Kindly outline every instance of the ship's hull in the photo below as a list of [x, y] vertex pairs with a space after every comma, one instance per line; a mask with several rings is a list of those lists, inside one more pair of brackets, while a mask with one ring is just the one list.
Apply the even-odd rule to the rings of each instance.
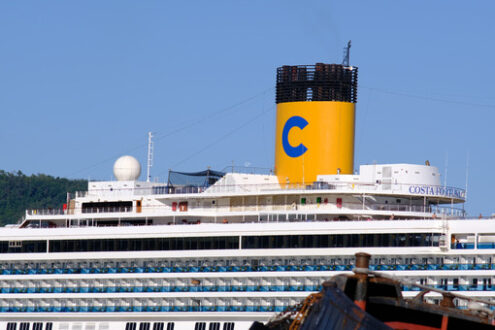
[[[426, 284], [474, 297], [495, 297], [495, 286], [486, 280], [495, 276], [495, 260], [490, 259], [495, 250], [479, 239], [490, 236], [495, 226], [495, 220], [449, 220], [447, 227], [444, 220], [424, 220], [378, 221], [347, 221], [235, 224], [207, 224], [176, 226], [155, 226], [94, 228], [0, 229], [0, 241], [31, 242], [42, 239], [47, 241], [47, 252], [1, 253], [0, 329], [17, 330], [27, 330], [25, 323], [29, 323], [30, 330], [47, 330], [46, 325], [50, 323], [54, 330], [87, 330], [96, 329], [158, 330], [172, 323], [175, 329], [204, 329], [229, 329], [232, 323], [236, 330], [249, 328], [253, 321], [266, 322], [269, 316], [301, 301], [309, 294], [320, 290], [319, 284], [336, 274], [350, 273], [353, 267], [353, 255], [361, 250], [373, 254], [372, 269], [418, 282], [426, 278]], [[82, 240], [94, 242], [93, 249], [104, 246], [95, 241], [150, 239], [159, 238], [236, 237], [237, 248], [207, 249], [183, 245], [183, 250], [151, 251], [147, 250], [119, 251], [96, 251], [62, 252], [51, 251], [55, 240]], [[464, 237], [465, 233], [478, 238], [471, 245], [464, 239], [462, 248], [451, 243], [451, 236]], [[411, 297], [418, 293], [414, 289], [403, 287], [404, 297]], [[337, 245], [330, 247], [328, 237], [340, 237], [333, 242]], [[295, 236], [300, 239], [294, 243], [290, 240]], [[64, 248], [64, 243], [58, 242], [58, 248]], [[37, 329], [39, 322], [43, 324], [43, 329]], [[242, 239], [265, 237], [259, 240]], [[436, 299], [434, 293], [428, 298]], [[310, 247], [303, 244], [315, 244]]]

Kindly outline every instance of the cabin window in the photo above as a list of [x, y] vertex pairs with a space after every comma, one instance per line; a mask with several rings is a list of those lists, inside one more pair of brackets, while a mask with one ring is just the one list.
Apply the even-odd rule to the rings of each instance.
[[[101, 239], [79, 240], [50, 240], [50, 252], [93, 252], [116, 251], [155, 251], [178, 250], [197, 250], [220, 249], [239, 249], [239, 237], [228, 236], [222, 237], [191, 237], [169, 238], [124, 239]], [[2, 251], [1, 247], [2, 242], [0, 242], [0, 254]]]
[[223, 330], [234, 330], [234, 324], [236, 323], [232, 322], [225, 322], [223, 326]]
[[218, 322], [212, 322], [209, 324], [209, 328], [207, 329], [212, 330], [220, 330], [220, 323]]
[[132, 212], [132, 201], [120, 201], [118, 202], [100, 202], [82, 203], [82, 213], [100, 213], [123, 212]]
[[242, 249], [249, 249], [282, 248], [329, 248], [333, 247], [337, 248], [350, 247], [404, 247], [427, 246], [438, 246], [438, 240], [431, 240], [426, 238], [435, 237], [441, 235], [436, 233], [432, 234], [426, 233], [410, 234], [363, 234], [359, 235], [355, 234], [323, 235], [288, 235], [266, 236], [246, 236], [242, 237]]

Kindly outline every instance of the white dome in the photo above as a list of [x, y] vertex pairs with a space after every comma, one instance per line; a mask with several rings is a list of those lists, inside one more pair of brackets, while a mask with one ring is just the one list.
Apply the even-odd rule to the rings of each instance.
[[141, 173], [141, 168], [140, 164], [137, 159], [131, 156], [126, 155], [117, 159], [114, 164], [113, 171], [114, 175], [118, 181], [136, 181], [139, 177]]

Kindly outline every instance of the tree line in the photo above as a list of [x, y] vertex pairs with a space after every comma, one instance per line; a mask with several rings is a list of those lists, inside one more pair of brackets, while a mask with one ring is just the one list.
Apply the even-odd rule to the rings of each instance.
[[67, 198], [67, 192], [82, 191], [87, 190], [87, 180], [72, 180], [41, 174], [32, 175], [28, 176], [20, 171], [16, 172], [6, 172], [0, 169], [0, 225], [16, 223], [25, 215], [25, 209], [31, 209], [62, 208]]

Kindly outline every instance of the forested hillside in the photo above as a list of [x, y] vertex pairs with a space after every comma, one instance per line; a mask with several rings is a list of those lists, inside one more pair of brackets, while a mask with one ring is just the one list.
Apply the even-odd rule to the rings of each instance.
[[21, 172], [13, 173], [0, 170], [0, 225], [15, 223], [25, 214], [25, 209], [62, 208], [63, 204], [66, 203], [67, 193], [76, 191], [87, 190], [87, 180], [70, 180], [63, 178], [55, 178], [51, 176], [42, 174], [27, 176]]

